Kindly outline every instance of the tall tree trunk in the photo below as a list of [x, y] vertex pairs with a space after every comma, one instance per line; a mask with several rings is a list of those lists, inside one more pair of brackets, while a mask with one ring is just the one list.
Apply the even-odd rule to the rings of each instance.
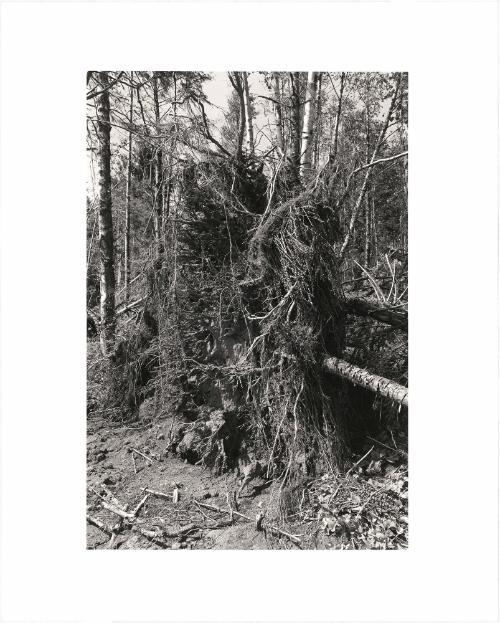
[[301, 128], [300, 83], [300, 72], [290, 73], [291, 97], [291, 126], [290, 130], [291, 152], [289, 162], [289, 168], [292, 180], [297, 182], [299, 177], [301, 144], [300, 137]]
[[372, 196], [371, 203], [371, 215], [372, 237], [372, 260], [377, 264], [378, 249], [378, 245], [376, 223], [375, 200]]
[[244, 102], [246, 117], [247, 145], [247, 150], [249, 155], [253, 155], [254, 151], [254, 141], [253, 126], [251, 104], [249, 92], [247, 72], [242, 72], [242, 80], [243, 88]]
[[132, 134], [133, 112], [133, 96], [134, 90], [131, 86], [130, 93], [129, 126], [128, 147], [127, 174], [126, 192], [125, 213], [124, 249], [124, 299], [126, 304], [129, 299], [130, 269], [131, 258], [130, 251], [130, 216], [131, 194], [132, 151]]
[[276, 121], [276, 128], [277, 146], [281, 156], [284, 154], [285, 150], [283, 135], [283, 128], [281, 104], [281, 94], [279, 72], [273, 72], [273, 87], [274, 93], [273, 93], [275, 102], [274, 103], [274, 110]]
[[155, 162], [155, 194], [154, 198], [155, 216], [155, 235], [157, 250], [157, 257], [160, 258], [164, 252], [163, 241], [163, 161], [162, 152], [160, 144], [161, 139], [160, 116], [158, 89], [158, 77], [155, 76], [153, 82], [153, 91], [156, 129], [158, 144], [157, 143]]
[[317, 82], [316, 112], [316, 119], [317, 119], [315, 136], [314, 139], [313, 162], [313, 167], [318, 167], [320, 158], [320, 143], [322, 127], [321, 120], [322, 89], [322, 74], [323, 73], [319, 72]]
[[371, 243], [371, 208], [368, 191], [365, 196], [365, 234], [364, 257], [364, 265], [368, 268], [370, 264], [371, 256], [370, 257]]
[[101, 317], [100, 336], [100, 344], [103, 355], [108, 356], [113, 348], [115, 337], [115, 285], [113, 229], [111, 183], [110, 116], [109, 83], [108, 72], [98, 72], [99, 80], [102, 87], [101, 93], [96, 96], [98, 150], [97, 155], [98, 175], [99, 213], [100, 285], [100, 313]]
[[302, 134], [301, 150], [300, 173], [301, 177], [305, 179], [310, 175], [312, 167], [313, 130], [315, 102], [316, 98], [317, 76], [317, 72], [308, 72], [306, 96]]
[[[370, 217], [371, 209], [369, 193], [369, 189], [367, 188], [364, 201], [365, 203], [365, 238], [364, 261], [365, 266], [369, 268], [370, 260], [371, 225], [371, 221]], [[366, 163], [369, 163], [370, 145], [370, 120], [369, 103], [367, 100], [367, 105], [365, 113], [366, 117]]]
[[242, 79], [239, 72], [228, 72], [229, 78], [238, 96], [239, 102], [239, 118], [236, 151], [236, 159], [241, 161], [242, 154], [242, 150], [246, 124], [245, 101]]
[[[352, 212], [349, 226], [340, 251], [340, 259], [342, 260], [345, 254], [348, 245], [353, 234], [354, 228], [359, 210], [362, 204], [365, 193], [372, 174], [373, 166], [368, 166], [363, 181], [357, 200]], [[395, 106], [399, 90], [401, 79], [401, 74], [398, 74], [394, 88], [390, 105], [385, 118], [384, 123], [373, 151], [369, 165], [375, 162], [382, 143], [385, 137], [391, 116]]]
[[338, 141], [340, 122], [343, 100], [343, 95], [345, 86], [346, 76], [345, 72], [342, 72], [340, 86], [338, 103], [335, 124], [333, 143], [331, 154], [330, 153], [331, 160], [335, 160], [337, 154], [338, 148]]

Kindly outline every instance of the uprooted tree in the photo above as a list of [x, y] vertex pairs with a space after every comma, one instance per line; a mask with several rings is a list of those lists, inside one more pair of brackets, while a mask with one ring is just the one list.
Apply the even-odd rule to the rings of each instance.
[[[342, 470], [357, 428], [366, 425], [374, 398], [397, 410], [408, 408], [406, 365], [406, 169], [407, 79], [405, 74], [228, 73], [228, 106], [223, 124], [215, 119], [203, 89], [210, 75], [192, 72], [91, 72], [89, 79], [89, 149], [93, 166], [99, 166], [99, 227], [96, 233], [93, 198], [89, 199], [88, 258], [88, 314], [105, 345], [113, 344], [112, 352], [103, 347], [101, 394], [92, 408], [118, 418], [137, 417], [142, 401], [153, 396], [159, 416], [175, 413], [184, 424], [182, 438], [172, 440], [188, 458], [222, 469], [231, 466], [244, 451], [263, 457], [272, 472], [285, 478], [298, 471], [309, 472], [320, 465]], [[97, 265], [96, 245], [109, 256], [109, 228], [114, 226], [116, 309], [109, 311], [109, 265]], [[109, 175], [101, 174], [112, 132]], [[355, 408], [364, 396], [365, 413]], [[101, 226], [102, 215], [109, 217], [107, 229]]]

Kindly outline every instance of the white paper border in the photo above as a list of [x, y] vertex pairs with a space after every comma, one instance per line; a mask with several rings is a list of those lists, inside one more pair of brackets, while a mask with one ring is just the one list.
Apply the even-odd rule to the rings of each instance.
[[[2, 338], [1, 519], [2, 620], [163, 621], [492, 620], [497, 618], [498, 551], [497, 270], [497, 3], [474, 1], [469, 2], [65, 3], [3, 3], [1, 21], [2, 131], [1, 316]], [[85, 72], [89, 69], [309, 70], [407, 70], [410, 75], [410, 550], [405, 552], [211, 552], [85, 551], [85, 489]]]

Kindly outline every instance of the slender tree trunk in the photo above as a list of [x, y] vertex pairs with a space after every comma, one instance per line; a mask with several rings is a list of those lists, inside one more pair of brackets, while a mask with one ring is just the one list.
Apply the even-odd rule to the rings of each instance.
[[131, 194], [132, 151], [132, 140], [133, 104], [133, 95], [134, 91], [131, 87], [130, 93], [129, 126], [130, 126], [128, 140], [127, 178], [126, 189], [125, 221], [124, 244], [124, 299], [127, 304], [129, 297], [130, 271], [131, 256], [130, 251], [130, 216]]
[[372, 196], [371, 205], [371, 214], [372, 236], [372, 259], [375, 263], [377, 262], [378, 250], [377, 230], [376, 228], [375, 205], [375, 200]]
[[249, 92], [247, 72], [242, 72], [242, 80], [243, 88], [244, 102], [246, 117], [247, 145], [247, 150], [249, 155], [253, 155], [254, 151], [254, 141], [253, 126], [251, 104]]
[[285, 150], [283, 135], [283, 130], [282, 113], [281, 106], [279, 102], [281, 102], [281, 94], [279, 72], [273, 72], [273, 78], [274, 100], [275, 98], [274, 106], [274, 110], [276, 121], [276, 128], [277, 146], [281, 156], [284, 154]]
[[[370, 166], [366, 168], [365, 176], [355, 205], [352, 212], [348, 230], [340, 251], [340, 259], [343, 259], [344, 255], [353, 233], [356, 220], [359, 210], [362, 204], [366, 189], [370, 180], [373, 167]], [[394, 88], [390, 105], [385, 118], [383, 126], [380, 133], [369, 164], [372, 164], [376, 159], [382, 143], [385, 137], [391, 116], [394, 109], [399, 90], [402, 75], [398, 74]]]
[[242, 150], [246, 124], [245, 101], [244, 93], [241, 76], [240, 76], [239, 72], [233, 72], [233, 75], [229, 74], [230, 79], [237, 94], [239, 99], [239, 119], [237, 140], [236, 153], [236, 159], [241, 161], [242, 154]]
[[[365, 266], [368, 267], [370, 263], [370, 252], [371, 230], [371, 221], [370, 217], [371, 207], [369, 193], [369, 189], [367, 189], [364, 200], [365, 206], [365, 238], [364, 261]], [[370, 145], [370, 124], [369, 103], [367, 103], [366, 114], [366, 162], [369, 163]]]
[[364, 263], [365, 267], [369, 268], [371, 258], [370, 254], [371, 246], [370, 244], [371, 240], [371, 220], [370, 216], [371, 211], [371, 207], [369, 197], [367, 192], [365, 198], [365, 228]]
[[318, 75], [317, 86], [316, 109], [316, 119], [317, 119], [315, 136], [314, 139], [313, 162], [313, 167], [317, 168], [319, 166], [320, 156], [320, 145], [322, 126], [321, 122], [322, 120], [321, 115], [322, 93], [322, 74], [320, 71]]
[[158, 91], [158, 79], [156, 76], [153, 81], [153, 91], [156, 129], [158, 140], [158, 144], [156, 149], [155, 166], [155, 195], [154, 199], [155, 215], [155, 235], [157, 250], [157, 257], [160, 258], [164, 252], [163, 239], [163, 160], [162, 151], [160, 145], [160, 115]]
[[290, 74], [291, 94], [291, 126], [290, 130], [291, 150], [289, 165], [292, 180], [297, 182], [299, 177], [301, 144], [300, 139], [301, 126], [300, 91], [300, 72], [294, 72]]
[[340, 122], [341, 115], [342, 109], [344, 88], [345, 88], [346, 75], [343, 71], [341, 75], [341, 80], [339, 93], [339, 97], [336, 116], [333, 143], [331, 155], [331, 160], [335, 160], [337, 154], [338, 148], [338, 141]]
[[108, 356], [113, 348], [115, 337], [115, 287], [114, 254], [111, 184], [110, 113], [109, 93], [106, 89], [109, 84], [108, 72], [98, 72], [99, 80], [102, 86], [102, 92], [96, 96], [98, 152], [97, 154], [98, 174], [99, 206], [99, 219], [100, 279], [100, 314], [101, 318], [100, 335], [100, 344], [103, 355]]
[[300, 173], [301, 177], [305, 179], [310, 175], [312, 167], [313, 130], [314, 116], [314, 110], [316, 97], [317, 79], [317, 72], [308, 72], [306, 96], [302, 134], [301, 150]]

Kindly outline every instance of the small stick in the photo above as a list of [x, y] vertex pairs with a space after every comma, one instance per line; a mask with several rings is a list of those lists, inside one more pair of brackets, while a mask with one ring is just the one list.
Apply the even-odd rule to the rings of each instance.
[[136, 453], [137, 454], [147, 460], [151, 465], [153, 462], [153, 460], [145, 454], [134, 448], [131, 448], [132, 452]]
[[137, 516], [137, 514], [139, 511], [143, 506], [147, 500], [149, 496], [149, 493], [147, 493], [141, 501], [140, 501], [132, 512], [133, 517], [134, 516]]
[[293, 542], [298, 545], [302, 544], [301, 543], [301, 540], [295, 535], [286, 532], [274, 526], [270, 525], [266, 525], [265, 527], [264, 525], [264, 530], [268, 530], [275, 533], [279, 534], [288, 538]]
[[346, 473], [345, 476], [346, 478], [351, 472], [353, 470], [373, 451], [374, 447], [375, 446], [372, 446], [365, 455], [362, 456]]
[[163, 536], [170, 538], [174, 538], [188, 533], [194, 530], [201, 530], [201, 527], [195, 524], [191, 523], [185, 526], [181, 527], [177, 530], [173, 531], [168, 531], [166, 530], [162, 531]]
[[402, 450], [395, 448], [391, 448], [391, 447], [376, 439], [369, 436], [367, 436], [367, 439], [369, 439], [390, 450], [398, 453], [406, 458], [408, 457], [408, 453]]
[[233, 521], [233, 509], [230, 502], [229, 492], [227, 489], [227, 484], [226, 486], [226, 495], [227, 503], [229, 510], [229, 517], [232, 524]]
[[113, 533], [109, 542], [107, 543], [106, 548], [107, 549], [113, 549], [114, 543], [115, 545], [116, 534]]
[[103, 490], [107, 495], [109, 499], [117, 508], [121, 508], [122, 510], [127, 511], [127, 507], [128, 505], [121, 504], [109, 489], [103, 484], [100, 485]]
[[[229, 510], [223, 509], [222, 508], [197, 501], [196, 502], [198, 505], [208, 509], [208, 510], [212, 510], [217, 512], [226, 514], [230, 514]], [[254, 521], [248, 516], [241, 513], [237, 511], [233, 510], [232, 514], [238, 516], [250, 522]]]
[[114, 531], [100, 520], [97, 518], [90, 516], [92, 515], [87, 514], [86, 517], [88, 522], [98, 528], [105, 533], [110, 536], [114, 535]]
[[203, 515], [204, 518], [210, 521], [217, 521], [207, 515], [199, 505], [197, 501], [195, 500], [194, 499], [195, 504], [197, 504], [199, 512]]
[[137, 526], [133, 526], [131, 530], [138, 532], [142, 535], [156, 544], [166, 548], [166, 543], [161, 539], [161, 535], [156, 532], [149, 530], [144, 529]]
[[103, 508], [125, 519], [133, 519], [135, 516], [132, 514], [124, 511], [115, 507], [107, 502], [103, 501], [102, 504]]
[[141, 490], [149, 494], [154, 496], [171, 500], [173, 498], [172, 494], [169, 494], [165, 493], [155, 490], [143, 487], [142, 486]]
[[132, 452], [132, 457], [134, 469], [135, 474], [137, 474], [137, 470], [135, 456]]

